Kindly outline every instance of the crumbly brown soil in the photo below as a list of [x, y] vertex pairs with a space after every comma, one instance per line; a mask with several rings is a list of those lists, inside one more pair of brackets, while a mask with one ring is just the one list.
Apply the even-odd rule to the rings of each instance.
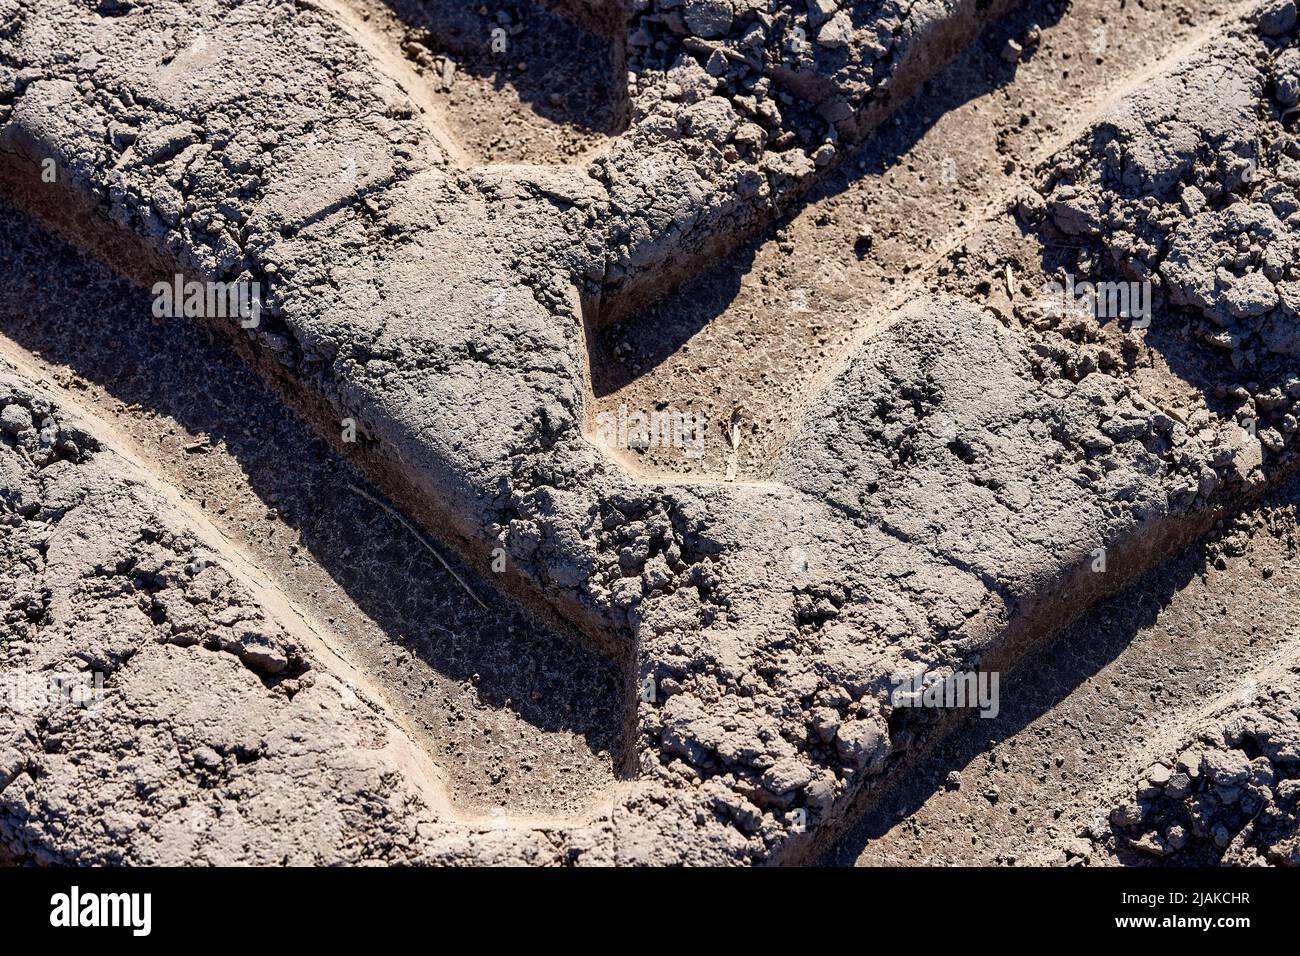
[[[873, 137], [792, 216], [673, 295], [595, 335], [590, 342], [596, 411], [675, 409], [702, 413], [711, 425], [704, 458], [694, 459], [671, 447], [634, 451], [639, 468], [651, 475], [764, 478], [812, 388], [884, 320], [923, 291], [959, 291], [998, 310], [1009, 305], [1005, 267], [1032, 257], [1006, 212], [1049, 155], [1078, 133], [1105, 103], [1138, 85], [1237, 10], [1199, 0], [1123, 3], [1085, 0], [1069, 4], [1032, 2], [978, 39]], [[881, 803], [827, 859], [838, 864], [1011, 864], [1067, 839], [1101, 805], [1127, 765], [1143, 761], [1210, 697], [1231, 689], [1287, 642], [1300, 588], [1293, 523], [1300, 485], [1293, 485], [1257, 516], [1228, 526], [1103, 605], [1005, 679], [1006, 708], [997, 720], [975, 720], [926, 762], [923, 772]], [[597, 150], [622, 121], [616, 67], [597, 38], [576, 30], [584, 72], [547, 74], [546, 94], [504, 56], [495, 64], [472, 52], [411, 46], [426, 10], [351, 0], [356, 7], [378, 15], [430, 86], [438, 116], [475, 161], [576, 162]], [[509, 15], [533, 65], [553, 53], [554, 17], [522, 5]], [[1186, 389], [1176, 378], [1152, 371], [1151, 392]], [[1008, 38], [1028, 46], [1021, 59], [1009, 64], [1001, 55]], [[742, 440], [734, 457], [724, 435], [739, 418]]]
[[488, 606], [480, 608], [404, 523], [356, 490], [370, 485], [334, 453], [218, 339], [198, 323], [150, 318], [150, 297], [36, 229], [8, 206], [0, 206], [0, 243], [5, 259], [20, 267], [0, 273], [0, 341], [5, 349], [43, 369], [74, 405], [93, 410], [116, 426], [128, 445], [162, 480], [176, 487], [225, 534], [244, 548], [262, 573], [309, 615], [335, 651], [370, 677], [407, 733], [427, 751], [450, 781], [452, 801], [468, 816], [582, 816], [600, 802], [614, 779], [623, 690], [616, 669], [515, 608], [487, 582], [475, 580], [473, 593]]
[[[672, 409], [703, 416], [709, 429], [703, 456], [663, 446], [633, 450], [619, 457], [648, 476], [764, 479], [812, 390], [882, 322], [925, 291], [957, 289], [938, 272], [940, 264], [970, 243], [979, 245], [988, 276], [963, 293], [987, 300], [1005, 285], [1005, 265], [1021, 255], [1019, 235], [990, 243], [989, 232], [1008, 225], [1007, 209], [1032, 180], [1037, 166], [1079, 132], [1105, 103], [1126, 92], [1245, 7], [1194, 0], [1128, 2], [1029, 2], [970, 44], [783, 221], [678, 291], [591, 336], [592, 414]], [[531, 1], [496, 4], [488, 18], [446, 2], [334, 0], [370, 26], [433, 119], [455, 139], [451, 147], [472, 163], [580, 164], [595, 156], [626, 123], [627, 106], [616, 45]], [[506, 53], [484, 53], [480, 34], [494, 21], [507, 33]], [[1009, 64], [1001, 54], [1008, 39], [1026, 46], [1022, 58]], [[733, 454], [728, 437], [734, 422], [740, 424], [741, 444]]]
[[[462, 569], [471, 597], [429, 549], [435, 546], [358, 488], [370, 487], [200, 326], [149, 323], [148, 297], [34, 228], [6, 206], [0, 214], [8, 254], [28, 267], [0, 275], [0, 328], [6, 349], [41, 368], [72, 400], [109, 418], [141, 459], [243, 547], [268, 578], [309, 612], [333, 650], [371, 678], [394, 717], [445, 772], [457, 807], [468, 816], [582, 817], [605, 800], [625, 759], [618, 736], [626, 692], [616, 668], [520, 610], [485, 581]], [[702, 460], [665, 448], [636, 453], [646, 474], [763, 478], [811, 390], [892, 313], [924, 291], [958, 291], [998, 312], [1026, 290], [1006, 267], [1035, 256], [1005, 212], [1044, 159], [1087, 124], [1104, 101], [1136, 85], [1232, 11], [1206, 1], [1083, 3], [1032, 3], [977, 40], [787, 220], [672, 296], [592, 337], [590, 348], [596, 411], [670, 408], [699, 412], [710, 422], [710, 440]], [[1300, 585], [1294, 538], [1300, 485], [1292, 485], [1251, 518], [1234, 521], [1093, 612], [1004, 678], [1004, 711], [995, 721], [973, 719], [869, 814], [827, 859], [838, 864], [1015, 863], [1069, 838], [1135, 767], [1139, 770], [1214, 695], [1230, 691], [1290, 641]], [[470, 163], [582, 164], [626, 122], [620, 65], [610, 43], [528, 3], [502, 4], [508, 52], [486, 57], [478, 43], [454, 44], [457, 4], [336, 0], [369, 27], [409, 89]], [[1006, 40], [1024, 38], [1040, 36], [1015, 65], [1000, 56]], [[1150, 394], [1189, 387], [1153, 367]], [[722, 430], [738, 419], [741, 439], [733, 456]]]
[[1061, 848], [1077, 844], [1078, 831], [1109, 811], [1112, 800], [1132, 798], [1123, 788], [1172, 747], [1205, 707], [1218, 696], [1255, 692], [1254, 674], [1270, 662], [1300, 650], [1294, 627], [1300, 608], [1300, 562], [1297, 555], [1297, 507], [1300, 503], [1300, 481], [1293, 481], [1255, 514], [1227, 519], [1203, 542], [1163, 565], [1134, 586], [1097, 607], [1059, 639], [1001, 678], [1002, 712], [994, 719], [973, 718], [847, 836], [827, 862], [843, 865], [1002, 865], [1066, 861]]
[[[939, 262], [978, 239], [987, 272], [982, 288], [985, 300], [1005, 285], [1005, 264], [1017, 255], [1018, 235], [1003, 245], [987, 242], [990, 221], [1006, 223], [1005, 209], [1032, 178], [1036, 166], [1083, 128], [1099, 106], [1130, 87], [1238, 8], [1197, 0], [1169, 3], [1085, 1], [1068, 4], [1031, 2], [980, 37], [873, 137], [797, 212], [763, 241], [741, 249], [674, 295], [604, 331], [592, 345], [596, 410], [676, 408], [704, 415], [711, 433], [704, 458], [691, 458], [670, 447], [635, 452], [646, 474], [724, 476], [731, 457], [724, 435], [739, 412], [743, 439], [735, 459], [736, 476], [762, 478], [785, 441], [812, 387], [877, 326], [927, 288], [946, 285], [934, 273]], [[999, 55], [1007, 39], [1024, 39], [1037, 25], [1042, 39], [1015, 65]]]

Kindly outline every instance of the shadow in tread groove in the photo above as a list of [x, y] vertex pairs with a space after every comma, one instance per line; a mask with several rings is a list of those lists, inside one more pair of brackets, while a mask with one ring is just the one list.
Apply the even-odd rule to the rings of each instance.
[[580, 813], [608, 787], [624, 762], [620, 737], [626, 689], [618, 669], [526, 615], [446, 550], [440, 550], [488, 607], [482, 609], [394, 515], [348, 486], [370, 489], [370, 484], [278, 399], [209, 327], [188, 319], [152, 319], [150, 296], [31, 224], [0, 202], [0, 333], [52, 366], [56, 382], [135, 439], [152, 467], [209, 514], [222, 531], [242, 539], [297, 603], [334, 632], [453, 782], [456, 798], [471, 809], [503, 806], [515, 812]]

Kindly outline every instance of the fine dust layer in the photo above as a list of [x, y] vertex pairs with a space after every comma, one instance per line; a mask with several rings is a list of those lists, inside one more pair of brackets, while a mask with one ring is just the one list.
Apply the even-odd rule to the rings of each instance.
[[[517, 592], [547, 603], [636, 671], [640, 776], [613, 794], [613, 810], [589, 824], [450, 833], [417, 847], [423, 859], [694, 863], [795, 861], [821, 849], [876, 786], [947, 727], [935, 712], [890, 706], [895, 675], [1000, 667], [1209, 526], [1225, 503], [1261, 489], [1288, 464], [1300, 383], [1287, 371], [1292, 313], [1280, 288], [1292, 268], [1233, 231], [1244, 206], [1284, 244], [1292, 237], [1285, 156], [1263, 150], [1279, 128], [1286, 58], [1295, 43], [1293, 5], [1211, 40], [1192, 64], [1129, 99], [1060, 158], [1019, 213], [1046, 245], [1064, 236], [1160, 283], [1150, 343], [1185, 332], [1176, 353], [1195, 389], [1153, 397], [1136, 347], [1110, 352], [1094, 314], [1013, 323], [949, 295], [917, 302], [861, 349], [815, 400], [768, 484], [661, 485], [636, 482], [584, 438], [584, 322], [599, 319], [615, 300], [672, 280], [679, 265], [771, 212], [785, 189], [835, 153], [803, 151], [772, 116], [779, 152], [739, 120], [732, 83], [732, 28], [743, 28], [763, 74], [823, 106], [822, 118], [847, 139], [882, 85], [871, 24], [825, 3], [810, 74], [766, 61], [771, 37], [729, 3], [658, 3], [656, 27], [682, 37], [684, 54], [638, 98], [638, 117], [595, 172], [519, 167], [453, 169], [433, 132], [327, 12], [268, 0], [204, 12], [165, 2], [146, 8], [10, 1], [3, 31], [0, 147], [18, 201], [141, 276], [164, 266], [209, 279], [251, 278], [271, 288], [264, 325], [235, 333], [251, 360], [296, 393], [326, 435], [356, 424], [360, 461], [420, 519], [482, 566], [500, 548]], [[1230, 356], [1205, 322], [1237, 336]], [[45, 158], [60, 171], [56, 185], [39, 179]], [[1209, 282], [1197, 273], [1230, 249]], [[886, 15], [889, 38], [910, 34]], [[1241, 108], [1215, 106], [1223, 88]]]

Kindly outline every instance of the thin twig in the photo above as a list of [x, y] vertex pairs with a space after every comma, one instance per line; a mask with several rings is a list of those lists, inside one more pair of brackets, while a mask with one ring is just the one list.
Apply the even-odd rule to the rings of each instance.
[[355, 484], [348, 483], [349, 489], [382, 508], [395, 518], [415, 537], [421, 542], [424, 546], [452, 576], [471, 598], [483, 609], [487, 609], [485, 604], [442, 556], [425, 535], [392, 506]]

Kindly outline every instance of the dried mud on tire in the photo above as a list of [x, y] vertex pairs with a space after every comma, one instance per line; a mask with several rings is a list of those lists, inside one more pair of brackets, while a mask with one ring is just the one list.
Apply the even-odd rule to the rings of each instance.
[[[1108, 602], [1139, 593], [1187, 549], [1203, 548], [1243, 515], [1295, 520], [1276, 500], [1294, 471], [1300, 383], [1297, 367], [1300, 50], [1293, 1], [1107, 12], [1101, 4], [695, 0], [500, 4], [256, 0], [218, 5], [9, 0], [0, 6], [0, 181], [30, 242], [7, 243], [0, 330], [0, 532], [5, 680], [39, 691], [0, 723], [0, 845], [16, 861], [142, 863], [766, 864], [871, 855], [879, 809], [906, 792], [917, 821], [941, 818], [943, 795], [916, 790], [979, 716], [899, 694], [901, 683], [998, 676], [1013, 696], [1025, 661], [1072, 653]], [[1151, 704], [1162, 746], [1135, 737], [1110, 777], [1092, 777], [1001, 856], [1068, 862], [1295, 862], [1296, 703], [1288, 644], [1223, 678], [1254, 681], [1241, 709]], [[801, 242], [867, 261], [878, 238], [844, 196], [891, 198], [891, 178], [941, 155], [933, 179], [958, 178], [965, 130], [985, 130], [993, 142], [971, 147], [982, 202], [954, 221], [934, 183], [918, 187], [941, 225], [910, 227], [934, 246], [839, 307], [823, 310], [777, 268], [745, 280], [746, 262], [783, 262]], [[763, 414], [727, 398], [744, 340], [708, 340], [684, 362], [696, 335], [653, 325], [698, 294], [768, 344], [795, 325], [787, 388], [740, 376]], [[228, 382], [134, 377], [123, 367], [227, 365], [257, 403], [232, 408]], [[47, 273], [76, 291], [59, 304], [24, 302], [33, 248], [59, 260]], [[1107, 37], [1165, 29], [1151, 62], [1126, 63]], [[1126, 65], [1080, 99], [1069, 73], [1102, 77], [1108, 54]], [[257, 297], [224, 312], [186, 289]], [[634, 340], [682, 376], [644, 372]], [[333, 494], [304, 496], [267, 459]], [[264, 440], [227, 435], [250, 418]], [[513, 131], [489, 138], [476, 114]]]

